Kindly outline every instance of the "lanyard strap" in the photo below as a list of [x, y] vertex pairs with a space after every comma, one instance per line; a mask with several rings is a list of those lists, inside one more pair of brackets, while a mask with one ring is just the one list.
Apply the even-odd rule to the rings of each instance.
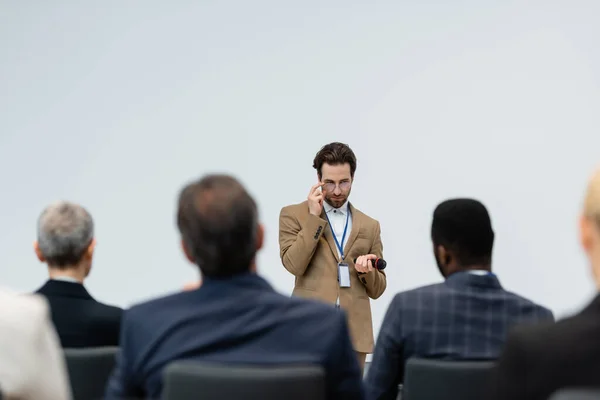
[[349, 217], [350, 213], [349, 206], [347, 206], [346, 221], [341, 241], [341, 245], [338, 241], [336, 233], [332, 224], [326, 212], [325, 214], [328, 222], [334, 238], [335, 243], [340, 253], [341, 259], [344, 260], [344, 248], [343, 248], [347, 232]]

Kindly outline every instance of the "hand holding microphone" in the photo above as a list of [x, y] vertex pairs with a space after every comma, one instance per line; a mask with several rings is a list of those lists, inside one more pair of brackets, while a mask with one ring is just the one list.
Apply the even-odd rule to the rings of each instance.
[[384, 260], [379, 258], [373, 254], [366, 255], [360, 256], [354, 260], [355, 264], [355, 268], [357, 272], [362, 273], [367, 273], [372, 271], [376, 269], [381, 270], [385, 269], [387, 264]]

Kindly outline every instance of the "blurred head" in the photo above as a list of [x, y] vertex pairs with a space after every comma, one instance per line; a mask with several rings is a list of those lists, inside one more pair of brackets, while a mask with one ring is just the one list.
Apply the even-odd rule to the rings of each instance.
[[356, 158], [353, 152], [348, 145], [338, 142], [334, 142], [324, 146], [317, 154], [314, 159], [313, 166], [317, 171], [319, 181], [324, 183], [323, 190], [325, 201], [333, 207], [338, 208], [342, 206], [347, 200], [350, 194], [354, 175], [356, 168]]
[[51, 270], [78, 272], [82, 278], [89, 274], [91, 267], [95, 244], [94, 235], [94, 225], [91, 215], [82, 206], [67, 202], [58, 202], [49, 206], [43, 211], [38, 220], [37, 240], [33, 245], [39, 261], [46, 262]]
[[600, 168], [593, 175], [589, 182], [584, 202], [583, 211], [580, 220], [580, 238], [582, 246], [589, 260], [595, 280], [600, 290]]
[[491, 270], [491, 261], [494, 238], [494, 234], [488, 212], [484, 205], [474, 199], [452, 199], [443, 202], [437, 206], [434, 212], [431, 232], [435, 258], [441, 273], [445, 278], [455, 272], [472, 269], [480, 269]]
[[189, 260], [199, 266], [203, 276], [215, 278], [227, 277], [255, 270], [255, 258], [257, 251], [262, 247], [264, 232], [258, 221], [258, 213], [256, 203], [241, 184], [235, 178], [225, 175], [209, 175], [185, 187], [180, 194], [177, 218], [177, 223], [181, 236], [184, 253]]

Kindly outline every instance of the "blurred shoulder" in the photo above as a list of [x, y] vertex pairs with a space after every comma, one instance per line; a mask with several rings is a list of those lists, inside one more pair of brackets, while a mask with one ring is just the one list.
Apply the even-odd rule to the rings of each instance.
[[46, 300], [42, 295], [28, 293], [24, 294], [19, 293], [6, 289], [0, 289], [0, 309], [3, 314], [7, 314], [9, 312], [27, 313], [33, 315], [43, 315], [48, 313], [49, 308]]
[[427, 298], [437, 297], [451, 294], [447, 287], [444, 283], [436, 283], [438, 284], [433, 284], [419, 287], [397, 293], [392, 300], [392, 304], [400, 305], [426, 301]]
[[49, 307], [47, 301], [43, 296], [36, 294], [21, 294], [5, 289], [0, 289], [0, 324], [4, 325], [11, 326], [11, 331], [2, 331], [6, 333], [11, 332], [15, 335], [21, 335], [25, 332], [30, 331], [35, 331], [46, 323], [49, 318]]
[[513, 299], [517, 303], [522, 307], [527, 309], [532, 310], [545, 317], [552, 319], [554, 319], [554, 316], [551, 310], [527, 298], [513, 292], [505, 290], [506, 295]]
[[104, 314], [112, 316], [119, 316], [123, 313], [123, 309], [120, 307], [104, 303], [98, 302], [97, 303], [98, 307], [102, 312]]
[[185, 302], [188, 297], [196, 291], [180, 291], [136, 303], [124, 311], [127, 315], [143, 315], [147, 314], [149, 315], [160, 311], [165, 308]]
[[597, 335], [600, 334], [600, 323], [597, 318], [588, 318], [588, 316], [580, 314], [555, 322], [549, 321], [540, 322], [534, 325], [528, 325], [524, 324], [516, 327], [511, 331], [508, 337], [506, 347], [511, 351], [518, 351], [525, 352], [535, 357], [545, 358], [548, 354], [550, 349], [552, 349], [551, 354], [553, 358], [560, 359], [564, 357], [568, 358], [572, 356], [573, 352], [578, 352], [580, 348], [584, 348], [590, 346], [597, 348], [596, 341]]

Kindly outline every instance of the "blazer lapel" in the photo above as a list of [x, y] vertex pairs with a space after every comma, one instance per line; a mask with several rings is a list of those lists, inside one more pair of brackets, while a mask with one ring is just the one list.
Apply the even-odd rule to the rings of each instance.
[[[328, 222], [323, 235], [326, 239], [333, 254], [336, 260], [339, 260], [338, 252], [337, 248], [331, 227], [329, 223]], [[321, 218], [327, 221], [328, 221], [324, 208], [321, 215]]]
[[362, 223], [362, 217], [360, 213], [350, 204], [350, 208], [352, 220], [352, 229], [345, 245], [344, 250], [344, 254], [347, 255], [353, 244], [357, 238], [361, 223]]

